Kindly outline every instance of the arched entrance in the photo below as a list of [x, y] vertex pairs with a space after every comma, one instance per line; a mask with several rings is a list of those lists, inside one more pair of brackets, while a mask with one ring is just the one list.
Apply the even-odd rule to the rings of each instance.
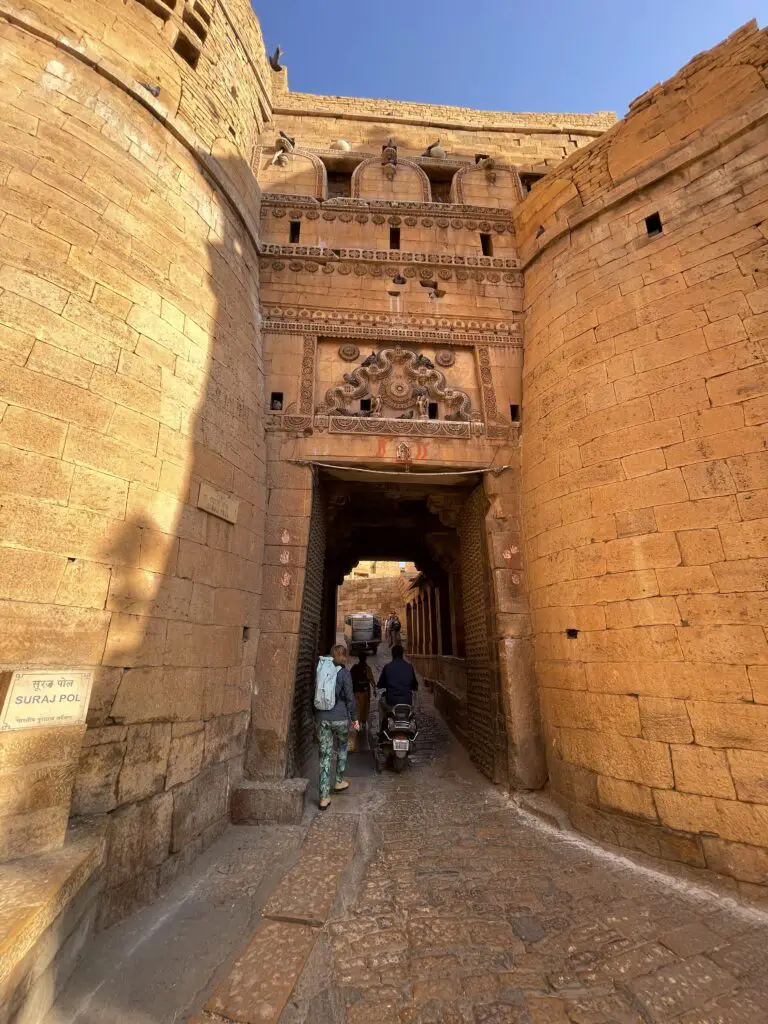
[[508, 782], [507, 734], [494, 640], [495, 611], [485, 528], [488, 501], [482, 477], [479, 473], [404, 473], [316, 467], [315, 472], [289, 742], [289, 767], [299, 774], [310, 755], [312, 730], [312, 691], [316, 656], [335, 642], [337, 589], [360, 558], [415, 562], [422, 585], [415, 586], [405, 622], [407, 650], [421, 674], [437, 686], [436, 699], [457, 734], [464, 741], [478, 767], [496, 783]]

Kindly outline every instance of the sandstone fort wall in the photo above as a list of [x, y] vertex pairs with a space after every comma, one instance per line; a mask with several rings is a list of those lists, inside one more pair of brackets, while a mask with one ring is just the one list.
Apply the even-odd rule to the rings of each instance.
[[[731, 874], [746, 882], [765, 882], [768, 835], [766, 645], [767, 459], [766, 295], [768, 247], [767, 34], [748, 26], [633, 103], [626, 119], [536, 187], [515, 218], [525, 271], [524, 441], [523, 462], [525, 550], [533, 611], [537, 667], [553, 790], [582, 829], [613, 842]], [[654, 213], [661, 217], [661, 233], [652, 230]]]
[[[0, 224], [0, 457], [3, 469], [0, 661], [9, 667], [78, 665], [97, 672], [72, 812], [109, 815], [105, 921], [125, 911], [136, 898], [146, 898], [225, 824], [231, 784], [240, 775], [258, 629], [264, 506], [261, 343], [258, 326], [257, 189], [248, 183], [250, 153], [266, 112], [265, 63], [258, 28], [244, 2], [200, 6], [205, 37], [195, 68], [189, 47], [174, 50], [178, 12], [164, 20], [134, 0], [126, 3], [32, 3], [0, 12], [3, 86]], [[202, 510], [201, 488], [224, 492], [237, 508], [233, 523]], [[159, 86], [157, 98], [140, 83]]]

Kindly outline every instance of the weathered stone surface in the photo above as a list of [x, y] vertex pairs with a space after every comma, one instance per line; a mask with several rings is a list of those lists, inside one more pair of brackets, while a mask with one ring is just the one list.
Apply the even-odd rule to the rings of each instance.
[[235, 787], [232, 794], [231, 813], [233, 823], [245, 825], [274, 824], [299, 824], [303, 816], [309, 781], [305, 779], [288, 779], [284, 780], [245, 780]]
[[169, 789], [180, 783], [189, 781], [197, 775], [202, 765], [205, 740], [205, 731], [202, 723], [191, 723], [187, 725], [174, 725], [170, 744], [166, 782], [166, 788]]
[[314, 925], [323, 925], [327, 919], [342, 875], [353, 853], [358, 823], [354, 818], [342, 816], [315, 819], [309, 830], [298, 862], [284, 877], [263, 910], [263, 915], [283, 920], [303, 922]]
[[107, 888], [112, 889], [158, 865], [168, 856], [171, 846], [171, 820], [174, 812], [173, 797], [170, 793], [161, 793], [141, 802], [120, 807], [110, 815], [107, 836], [108, 858], [106, 876]]
[[204, 760], [206, 764], [214, 764], [225, 761], [243, 754], [245, 747], [245, 738], [248, 722], [248, 716], [247, 711], [239, 714], [214, 718], [205, 723], [205, 745]]
[[165, 785], [171, 739], [171, 723], [153, 723], [128, 727], [125, 753], [118, 780], [117, 800], [119, 804], [141, 800], [162, 790]]
[[236, 963], [228, 977], [222, 982], [204, 1008], [230, 1020], [251, 1024], [276, 1024], [296, 984], [316, 940], [316, 932], [306, 925], [276, 921], [264, 921], [246, 950]]
[[89, 814], [110, 811], [117, 806], [117, 791], [118, 779], [123, 763], [126, 747], [126, 742], [113, 742], [84, 747], [81, 756], [72, 799], [72, 810], [74, 814]]
[[208, 768], [189, 782], [176, 786], [172, 792], [165, 795], [173, 803], [172, 820], [172, 834], [170, 846], [171, 852], [176, 852], [207, 828], [226, 816], [228, 807], [229, 789], [229, 773], [226, 763]]

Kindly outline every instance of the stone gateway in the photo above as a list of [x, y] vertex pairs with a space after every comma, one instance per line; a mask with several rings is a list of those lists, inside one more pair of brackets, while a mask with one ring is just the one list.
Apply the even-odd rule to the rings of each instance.
[[[0, 779], [8, 790], [0, 858], [33, 875], [35, 857], [59, 851], [47, 914], [20, 910], [12, 970], [0, 980], [0, 1003], [31, 986], [31, 953], [66, 907], [85, 928], [106, 926], [153, 898], [236, 817], [286, 821], [300, 815], [314, 659], [336, 639], [338, 590], [360, 560], [414, 563], [396, 605], [415, 665], [434, 686], [437, 705], [487, 777], [511, 790], [547, 787], [578, 829], [611, 843], [730, 876], [745, 894], [768, 883], [768, 587], [768, 151], [766, 129], [768, 34], [750, 23], [635, 101], [622, 121], [609, 114], [519, 114], [292, 92], [278, 53], [269, 59], [249, 0], [8, 1], [0, 10], [2, 109], [0, 233], [0, 545], [0, 670], [40, 678], [64, 664], [94, 678], [90, 699], [60, 701], [57, 688], [17, 691], [2, 720], [28, 726], [0, 735]], [[44, 713], [71, 715], [70, 704], [88, 713], [53, 725]]]

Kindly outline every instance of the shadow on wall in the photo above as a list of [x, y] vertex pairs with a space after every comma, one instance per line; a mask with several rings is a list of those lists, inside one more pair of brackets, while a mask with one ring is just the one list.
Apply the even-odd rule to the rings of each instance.
[[[219, 190], [208, 188], [197, 167], [198, 214], [178, 216], [171, 196], [153, 198], [165, 261], [149, 299], [154, 311], [135, 302], [129, 315], [140, 334], [144, 357], [124, 352], [136, 382], [129, 385], [152, 409], [140, 419], [157, 437], [157, 451], [115, 449], [114, 459], [127, 459], [116, 471], [127, 476], [127, 516], [96, 562], [82, 562], [82, 586], [90, 574], [108, 574], [108, 633], [94, 695], [73, 804], [74, 814], [108, 813], [106, 880], [100, 924], [107, 925], [150, 898], [226, 827], [231, 786], [241, 775], [258, 640], [265, 489], [261, 413], [263, 392], [258, 311], [258, 266], [254, 246], [242, 221]], [[239, 156], [220, 163], [222, 181], [247, 181], [251, 170]], [[104, 458], [88, 454], [92, 443], [103, 453], [104, 437], [83, 429], [81, 461], [87, 465]], [[113, 375], [116, 392], [129, 380]]]

